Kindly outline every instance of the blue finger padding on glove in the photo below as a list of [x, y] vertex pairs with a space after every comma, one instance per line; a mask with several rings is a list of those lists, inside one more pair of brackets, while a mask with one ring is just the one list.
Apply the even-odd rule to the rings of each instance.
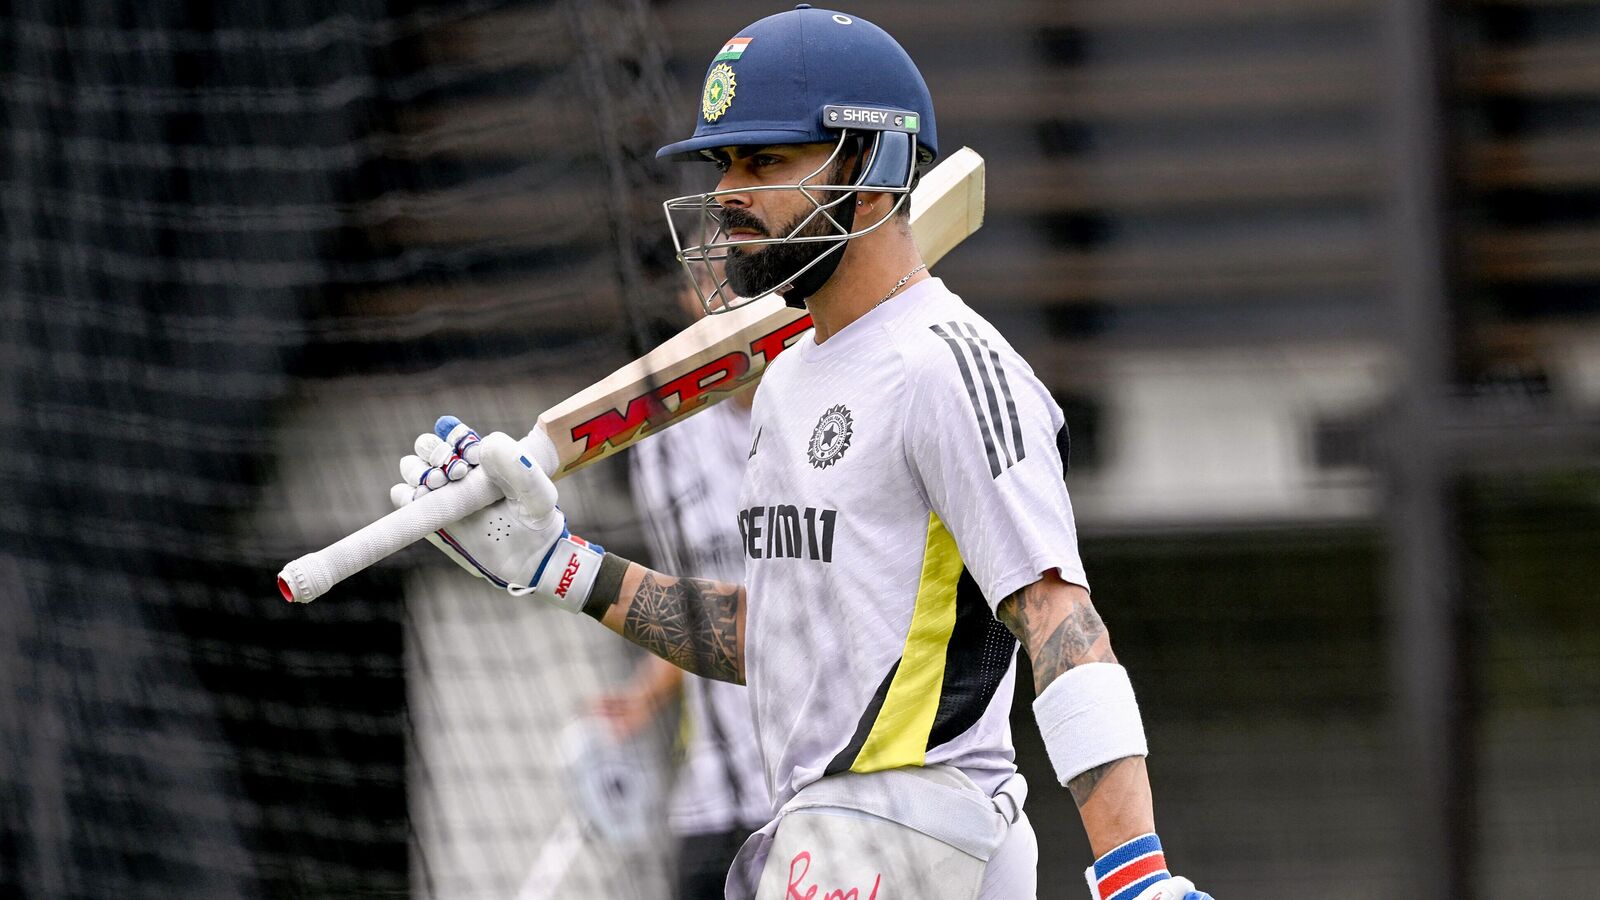
[[449, 415], [438, 417], [434, 429], [434, 433], [442, 440], [447, 440], [451, 432], [461, 423], [457, 417]]
[[1208, 893], [1196, 891], [1186, 893], [1184, 900], [1215, 900]]

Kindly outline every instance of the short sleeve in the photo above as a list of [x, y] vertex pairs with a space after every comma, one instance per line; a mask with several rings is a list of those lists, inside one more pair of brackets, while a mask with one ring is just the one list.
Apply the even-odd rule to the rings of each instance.
[[907, 451], [930, 505], [954, 537], [966, 567], [982, 589], [992, 610], [1006, 597], [1055, 568], [1066, 581], [1088, 587], [1078, 549], [1076, 529], [1056, 438], [1065, 421], [1060, 409], [1023, 359], [991, 328], [968, 320], [931, 325], [908, 360], [913, 385], [907, 415]]

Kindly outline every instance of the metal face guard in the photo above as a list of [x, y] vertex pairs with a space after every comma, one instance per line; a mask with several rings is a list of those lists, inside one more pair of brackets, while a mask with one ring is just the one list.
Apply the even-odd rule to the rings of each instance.
[[[799, 243], [829, 243], [833, 246], [762, 293], [781, 291], [823, 261], [842, 250], [848, 240], [868, 234], [892, 219], [909, 198], [915, 167], [909, 164], [898, 186], [869, 186], [872, 192], [899, 194], [893, 207], [880, 220], [864, 228], [853, 228], [841, 223], [837, 214], [840, 206], [852, 200], [874, 168], [884, 147], [884, 132], [866, 132], [873, 136], [857, 182], [849, 185], [816, 183], [839, 160], [852, 133], [845, 129], [825, 162], [797, 183], [691, 194], [664, 201], [663, 206], [678, 259], [693, 291], [709, 315], [735, 309], [758, 298], [741, 298], [730, 290], [723, 270], [730, 248]], [[787, 235], [736, 240], [729, 239], [723, 219], [721, 199], [726, 196], [773, 191], [799, 191], [813, 206]], [[821, 217], [832, 233], [800, 237], [801, 233]], [[908, 160], [915, 160], [915, 137], [911, 136], [912, 145]]]

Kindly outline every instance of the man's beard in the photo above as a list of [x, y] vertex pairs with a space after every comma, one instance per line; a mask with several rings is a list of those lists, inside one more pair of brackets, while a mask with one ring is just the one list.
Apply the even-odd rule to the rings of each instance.
[[[807, 241], [764, 245], [752, 252], [737, 246], [728, 249], [725, 268], [728, 285], [737, 296], [755, 298], [783, 287], [802, 269], [829, 251], [838, 248], [838, 243], [830, 241]], [[756, 229], [761, 237], [771, 237], [771, 232], [752, 214], [737, 208], [723, 210], [723, 229], [730, 230], [737, 228]], [[842, 236], [825, 213], [819, 213], [795, 237]], [[779, 233], [790, 234], [807, 214], [802, 212]]]

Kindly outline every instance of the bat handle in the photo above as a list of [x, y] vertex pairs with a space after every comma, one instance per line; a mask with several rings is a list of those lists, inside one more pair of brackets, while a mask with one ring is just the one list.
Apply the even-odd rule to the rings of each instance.
[[[433, 491], [371, 523], [321, 550], [310, 553], [288, 563], [278, 575], [278, 591], [290, 602], [308, 603], [323, 595], [337, 583], [430, 534], [448, 526], [502, 498], [504, 494], [482, 470], [475, 468], [462, 480], [443, 489]], [[542, 430], [535, 428], [529, 435], [530, 439], [542, 438], [533, 454], [547, 474], [556, 467], [556, 451]]]

